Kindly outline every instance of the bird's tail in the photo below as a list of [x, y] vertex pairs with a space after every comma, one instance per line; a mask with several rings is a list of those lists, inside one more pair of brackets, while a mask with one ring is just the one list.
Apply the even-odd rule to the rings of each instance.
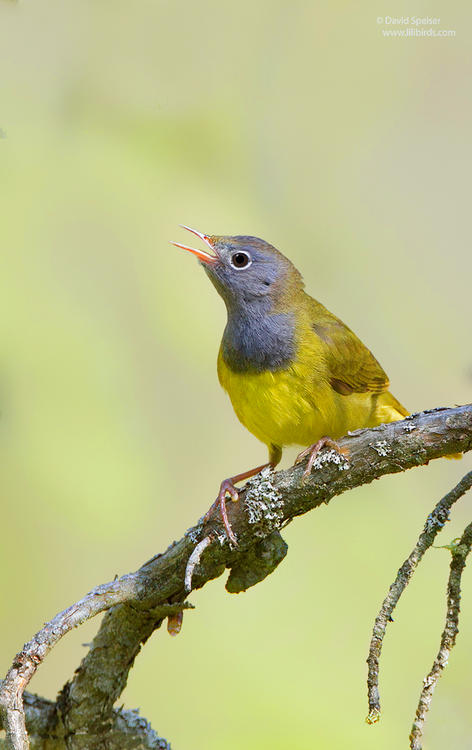
[[[400, 420], [409, 415], [408, 410], [389, 392], [385, 392], [379, 395], [378, 406], [379, 417], [381, 417], [383, 422], [391, 422]], [[444, 456], [444, 457], [451, 460], [458, 460], [462, 458], [463, 453], [457, 453]]]
[[379, 419], [382, 423], [387, 423], [400, 420], [409, 415], [408, 411], [389, 391], [385, 391], [378, 396], [376, 407], [376, 412]]

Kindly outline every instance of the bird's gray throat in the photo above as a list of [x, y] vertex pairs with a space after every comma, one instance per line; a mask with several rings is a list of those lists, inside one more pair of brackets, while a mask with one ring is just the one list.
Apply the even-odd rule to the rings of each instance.
[[228, 367], [235, 372], [251, 372], [274, 371], [286, 368], [294, 358], [295, 351], [294, 336], [295, 323], [293, 313], [271, 313], [268, 299], [264, 299], [253, 304], [228, 308], [228, 319], [222, 341], [222, 352], [223, 358]]

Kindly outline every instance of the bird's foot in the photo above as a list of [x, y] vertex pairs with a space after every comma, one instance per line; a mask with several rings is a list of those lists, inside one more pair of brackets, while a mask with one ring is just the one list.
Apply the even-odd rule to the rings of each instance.
[[226, 501], [226, 497], [228, 494], [232, 501], [235, 502], [239, 500], [239, 494], [237, 489], [234, 484], [234, 478], [227, 478], [221, 482], [220, 489], [217, 498], [205, 515], [203, 521], [206, 523], [214, 511], [218, 508], [229, 541], [235, 546], [238, 544], [237, 539], [233, 531], [227, 515]]
[[233, 531], [227, 515], [226, 500], [227, 495], [234, 502], [239, 501], [239, 493], [234, 483], [242, 481], [254, 476], [269, 466], [273, 467], [277, 464], [281, 457], [276, 454], [273, 460], [268, 463], [249, 470], [222, 481], [217, 498], [203, 518], [204, 524], [208, 521], [215, 510], [219, 508], [220, 515], [229, 541], [236, 547], [238, 544], [237, 539]]
[[341, 447], [331, 438], [327, 436], [324, 436], [314, 444], [301, 451], [295, 460], [295, 464], [298, 464], [308, 457], [308, 461], [302, 476], [302, 484], [306, 482], [311, 473], [312, 467], [322, 448], [328, 447], [344, 457], [347, 455], [347, 450]]

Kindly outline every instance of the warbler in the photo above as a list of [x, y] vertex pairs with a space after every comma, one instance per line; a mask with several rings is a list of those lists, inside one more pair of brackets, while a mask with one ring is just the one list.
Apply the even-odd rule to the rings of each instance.
[[217, 368], [220, 383], [228, 393], [237, 416], [244, 426], [268, 447], [268, 463], [223, 480], [217, 500], [228, 536], [234, 544], [238, 543], [226, 514], [226, 496], [239, 499], [235, 483], [251, 477], [267, 466], [275, 467], [281, 459], [283, 446], [292, 445], [309, 446], [298, 455], [297, 461], [309, 456], [304, 477], [309, 474], [318, 452], [325, 444], [338, 449], [334, 441], [349, 431], [402, 419], [409, 413], [390, 392], [388, 377], [373, 354], [343, 322], [305, 292], [302, 276], [289, 259], [268, 242], [253, 236], [224, 236], [208, 235], [181, 225], [204, 241], [211, 252], [197, 249], [176, 242], [171, 244], [195, 254], [226, 305], [227, 319], [219, 351]]

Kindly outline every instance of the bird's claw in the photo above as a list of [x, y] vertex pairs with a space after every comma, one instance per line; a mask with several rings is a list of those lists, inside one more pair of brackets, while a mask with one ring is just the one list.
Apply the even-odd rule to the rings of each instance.
[[329, 437], [325, 436], [312, 445], [300, 452], [295, 460], [295, 464], [298, 464], [308, 457], [308, 461], [302, 476], [302, 485], [306, 482], [310, 475], [314, 464], [322, 448], [328, 447], [345, 457], [346, 453], [345, 449], [341, 448], [334, 440]]
[[226, 479], [221, 483], [218, 496], [218, 500], [221, 502], [228, 495], [233, 502], [237, 502], [239, 499], [239, 493], [232, 480], [230, 479]]
[[226, 479], [221, 482], [219, 493], [216, 500], [212, 505], [204, 517], [204, 523], [208, 521], [214, 510], [219, 509], [221, 517], [225, 530], [227, 536], [229, 540], [234, 546], [238, 545], [237, 539], [233, 531], [227, 515], [226, 500], [227, 495], [234, 502], [239, 501], [239, 494], [237, 489], [231, 479]]
[[234, 546], [238, 545], [237, 539], [233, 531], [227, 515], [226, 500], [227, 494], [233, 502], [239, 501], [239, 494], [237, 489], [230, 479], [226, 479], [221, 484], [217, 500], [218, 504], [219, 502], [221, 516], [227, 537]]
[[233, 502], [239, 501], [239, 494], [234, 482], [242, 481], [254, 476], [269, 466], [274, 467], [280, 459], [279, 451], [271, 452], [271, 461], [267, 464], [262, 465], [236, 475], [222, 481], [217, 498], [203, 519], [204, 523], [208, 521], [214, 510], [219, 507], [221, 518], [228, 538], [234, 547], [238, 545], [237, 539], [233, 531], [227, 515], [226, 500], [227, 494]]

